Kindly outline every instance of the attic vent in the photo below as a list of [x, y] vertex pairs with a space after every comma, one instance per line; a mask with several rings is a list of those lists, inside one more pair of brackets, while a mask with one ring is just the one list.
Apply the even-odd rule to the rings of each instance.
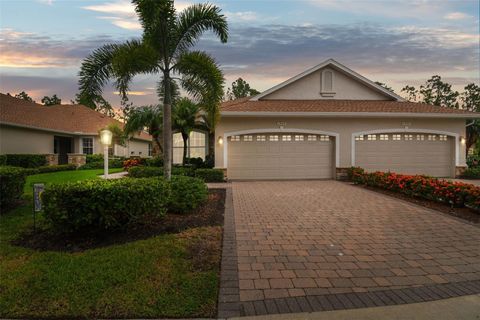
[[334, 83], [334, 74], [332, 70], [328, 69], [324, 69], [321, 73], [321, 90], [320, 92], [321, 96], [326, 97], [333, 97], [335, 96]]

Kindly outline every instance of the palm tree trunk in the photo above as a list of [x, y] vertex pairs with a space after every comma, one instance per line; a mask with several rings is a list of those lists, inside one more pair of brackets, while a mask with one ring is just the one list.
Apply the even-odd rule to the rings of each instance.
[[165, 86], [164, 95], [163, 118], [163, 148], [164, 170], [164, 178], [168, 180], [172, 179], [171, 178], [172, 158], [172, 142], [173, 138], [172, 134], [171, 113], [171, 87], [170, 82], [169, 71], [164, 71], [164, 82]]
[[182, 133], [183, 143], [184, 144], [183, 151], [182, 165], [185, 166], [186, 162], [188, 146], [188, 138], [189, 138], [188, 134]]
[[216, 144], [215, 137], [215, 132], [208, 131], [208, 156], [212, 158], [214, 161], [215, 149], [215, 142]]

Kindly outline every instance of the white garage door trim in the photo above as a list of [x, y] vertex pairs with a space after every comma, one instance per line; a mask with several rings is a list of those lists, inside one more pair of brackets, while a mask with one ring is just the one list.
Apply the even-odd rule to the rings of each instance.
[[224, 156], [224, 167], [228, 169], [228, 137], [236, 135], [240, 135], [262, 133], [297, 133], [314, 134], [327, 135], [335, 137], [335, 159], [336, 167], [339, 167], [339, 134], [335, 132], [324, 131], [318, 130], [305, 129], [291, 128], [263, 128], [261, 129], [253, 129], [237, 131], [229, 132], [224, 133], [223, 139], [224, 145], [224, 150], [223, 148]]
[[398, 128], [396, 129], [382, 129], [363, 131], [352, 133], [351, 142], [351, 160], [352, 166], [355, 166], [355, 152], [356, 144], [355, 137], [361, 135], [371, 134], [390, 133], [423, 133], [438, 134], [450, 136], [454, 137], [455, 141], [455, 162], [456, 166], [459, 166], [460, 160], [460, 156], [459, 152], [460, 148], [459, 141], [459, 134], [451, 132], [437, 130], [416, 128], [415, 129], [405, 128]]

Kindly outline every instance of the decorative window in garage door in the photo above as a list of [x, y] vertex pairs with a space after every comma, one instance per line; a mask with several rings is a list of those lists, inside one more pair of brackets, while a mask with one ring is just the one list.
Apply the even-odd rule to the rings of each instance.
[[355, 137], [355, 141], [364, 141], [364, 135], [360, 135]]
[[439, 135], [439, 140], [442, 141], [447, 141], [447, 136], [445, 135]]
[[389, 140], [389, 138], [388, 134], [380, 134], [380, 139], [381, 141], [385, 141]]
[[329, 141], [330, 139], [330, 137], [326, 135], [320, 135], [320, 141]]
[[412, 141], [413, 139], [413, 135], [411, 134], [406, 134], [404, 137], [406, 141]]
[[373, 141], [377, 140], [377, 136], [374, 134], [371, 134], [367, 135], [367, 140], [372, 141]]
[[233, 142], [237, 142], [240, 141], [240, 136], [231, 136], [230, 140]]
[[302, 135], [295, 135], [295, 141], [304, 141], [304, 136]]
[[416, 140], [420, 141], [424, 141], [425, 140], [425, 136], [422, 134], [423, 135], [418, 135], [416, 136]]
[[291, 135], [282, 135], [282, 141], [291, 141]]
[[270, 135], [269, 137], [269, 141], [279, 141], [279, 139], [278, 135]]
[[307, 141], [317, 141], [317, 136], [315, 135], [308, 135], [307, 137]]
[[266, 136], [264, 135], [257, 135], [256, 140], [259, 141], [263, 141], [261, 142], [266, 141]]
[[399, 134], [393, 134], [392, 136], [392, 140], [396, 141], [400, 141], [401, 139], [401, 135]]
[[251, 135], [245, 135], [243, 139], [244, 141], [249, 142], [253, 141], [253, 136]]
[[428, 135], [428, 140], [431, 141], [436, 141], [437, 140], [437, 136], [435, 135]]

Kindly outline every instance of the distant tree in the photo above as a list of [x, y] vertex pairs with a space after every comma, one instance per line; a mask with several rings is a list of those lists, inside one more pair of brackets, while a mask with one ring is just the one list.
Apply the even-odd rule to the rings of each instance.
[[111, 104], [101, 96], [96, 96], [93, 98], [85, 98], [87, 97], [80, 95], [82, 94], [76, 94], [75, 99], [76, 100], [72, 100], [72, 103], [77, 104], [81, 104], [86, 106], [92, 109], [107, 115], [107, 116], [114, 117], [115, 113], [113, 108]]
[[390, 87], [384, 83], [377, 81], [375, 81], [375, 85], [376, 84], [392, 92], [394, 92], [394, 89]]
[[48, 96], [44, 96], [41, 101], [45, 106], [57, 105], [61, 104], [61, 99], [57, 97], [57, 96], [55, 93], [54, 95], [50, 97]]
[[32, 102], [36, 102], [24, 91], [21, 92], [15, 95], [15, 98], [21, 99], [27, 101]]
[[423, 102], [434, 105], [447, 107], [454, 108], [460, 108], [457, 100], [459, 96], [458, 92], [453, 90], [450, 84], [442, 81], [440, 76], [436, 75], [431, 78], [432, 79], [427, 80], [426, 85], [421, 85], [419, 91], [423, 98]]
[[260, 92], [255, 89], [251, 88], [249, 84], [244, 80], [241, 78], [239, 78], [233, 82], [231, 88], [228, 88], [226, 95], [227, 100], [232, 100], [245, 97], [256, 95], [260, 93]]
[[411, 102], [416, 102], [418, 98], [418, 90], [413, 86], [406, 85], [405, 87], [401, 89], [401, 92], [405, 92], [406, 94], [406, 100], [410, 101]]
[[[480, 86], [473, 83], [471, 83], [464, 87], [464, 91], [461, 95], [462, 107], [467, 110], [476, 112], [480, 112]], [[478, 146], [480, 141], [480, 120], [472, 120], [467, 123], [466, 132], [466, 146], [467, 154], [471, 147], [475, 145]], [[480, 149], [476, 151], [480, 153]]]

